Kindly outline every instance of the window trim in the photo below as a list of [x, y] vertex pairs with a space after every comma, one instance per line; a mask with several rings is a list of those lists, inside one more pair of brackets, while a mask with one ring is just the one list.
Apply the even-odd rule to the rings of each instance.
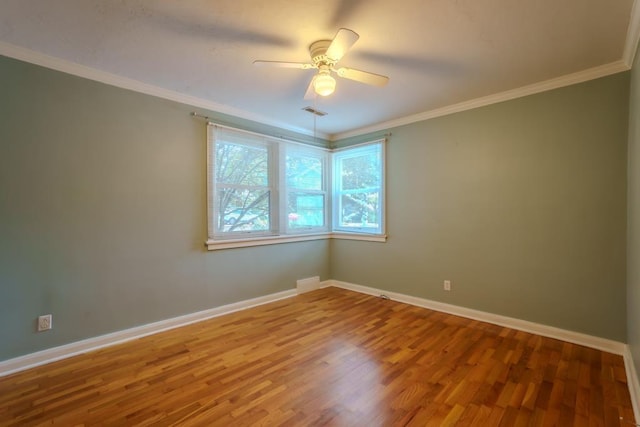
[[[334, 205], [332, 209], [332, 231], [336, 233], [344, 233], [351, 234], [353, 233], [367, 235], [385, 235], [386, 225], [386, 196], [385, 192], [386, 170], [386, 139], [379, 139], [364, 143], [353, 145], [338, 149], [332, 150], [332, 166], [335, 170], [332, 170], [332, 194], [334, 201]], [[379, 191], [380, 219], [378, 228], [379, 232], [366, 232], [372, 228], [358, 227], [344, 227], [340, 226], [340, 215], [339, 210], [341, 206], [340, 200], [335, 200], [340, 184], [337, 174], [340, 172], [336, 166], [334, 155], [343, 158], [356, 157], [360, 155], [358, 152], [345, 156], [339, 155], [346, 151], [358, 150], [366, 152], [366, 149], [370, 149], [376, 145], [380, 145], [381, 167], [381, 179]], [[345, 193], [344, 189], [340, 194]]]
[[208, 239], [205, 243], [209, 251], [216, 250], [279, 244], [297, 242], [318, 240], [333, 239], [350, 240], [374, 242], [386, 242], [388, 236], [386, 234], [378, 235], [359, 233], [330, 232], [324, 233], [313, 233], [294, 235], [279, 235], [244, 238], [238, 238], [222, 240], [218, 240]]
[[[331, 151], [327, 149], [323, 149], [302, 144], [295, 145], [285, 145], [283, 148], [283, 153], [280, 157], [280, 168], [285, 172], [281, 174], [282, 179], [279, 186], [279, 190], [283, 193], [280, 199], [280, 205], [281, 229], [284, 235], [318, 234], [331, 232], [331, 217], [330, 213], [331, 205], [331, 181], [330, 177], [331, 165]], [[287, 209], [288, 197], [291, 192], [306, 192], [312, 194], [322, 195], [324, 200], [323, 211], [323, 226], [313, 226], [302, 228], [291, 228], [288, 223], [287, 216]], [[287, 157], [289, 154], [296, 155], [305, 155], [318, 158], [321, 162], [323, 171], [322, 177], [321, 190], [306, 189], [291, 187], [287, 184], [286, 167]]]
[[[241, 239], [249, 235], [255, 237], [265, 237], [279, 235], [274, 231], [278, 229], [278, 220], [277, 215], [273, 216], [274, 210], [273, 204], [277, 201], [278, 185], [277, 186], [278, 164], [273, 167], [267, 167], [268, 181], [266, 186], [255, 186], [254, 190], [260, 190], [269, 192], [269, 227], [264, 230], [250, 231], [224, 232], [219, 229], [215, 216], [211, 215], [212, 210], [208, 214], [211, 218], [210, 225], [209, 238], [216, 240], [225, 240], [226, 235], [231, 239]], [[243, 142], [244, 146], [262, 148], [266, 151], [268, 164], [274, 164], [274, 160], [278, 157], [279, 146], [272, 143], [267, 137], [255, 134], [251, 136], [257, 136], [263, 140], [257, 141]], [[213, 177], [214, 167], [209, 166], [211, 169], [211, 180], [207, 183], [212, 186], [208, 191], [208, 198], [212, 199], [209, 209], [213, 209], [213, 204], [217, 203], [217, 197], [219, 192], [219, 188], [233, 188], [234, 184], [228, 183], [216, 184]], [[210, 165], [216, 165], [216, 151], [212, 150], [209, 155]], [[240, 188], [247, 188], [250, 186], [242, 185], [236, 185]], [[214, 136], [218, 130], [216, 125], [216, 129], [211, 132]], [[211, 143], [211, 147], [215, 143], [215, 135]], [[230, 128], [233, 132], [237, 132], [238, 130]]]
[[[386, 242], [386, 205], [385, 188], [386, 164], [385, 160], [386, 138], [379, 139], [334, 150], [266, 135], [220, 124], [207, 122], [207, 145], [206, 149], [207, 161], [207, 209], [208, 237], [205, 244], [208, 250], [216, 250], [328, 239], [340, 239], [375, 242]], [[271, 198], [271, 202], [276, 204], [277, 215], [274, 215], [274, 209], [270, 209], [271, 223], [270, 230], [257, 232], [245, 232], [222, 234], [216, 233], [214, 210], [215, 196], [215, 156], [213, 151], [215, 146], [215, 137], [218, 129], [227, 129], [263, 138], [273, 160], [277, 163], [269, 172], [274, 183]], [[377, 143], [381, 144], [382, 165], [381, 200], [382, 199], [380, 233], [354, 232], [350, 230], [337, 230], [333, 228], [335, 214], [334, 212], [333, 153]], [[289, 189], [286, 184], [285, 162], [288, 150], [292, 152], [301, 152], [318, 153], [323, 162], [323, 192], [325, 198], [324, 221], [326, 226], [301, 229], [290, 229], [287, 222], [287, 200]]]

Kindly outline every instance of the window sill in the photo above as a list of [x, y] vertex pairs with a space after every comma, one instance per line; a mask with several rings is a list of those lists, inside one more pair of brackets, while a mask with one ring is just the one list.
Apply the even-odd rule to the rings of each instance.
[[205, 244], [209, 251], [227, 249], [268, 245], [297, 242], [327, 239], [338, 239], [355, 240], [375, 242], [386, 242], [387, 235], [379, 235], [337, 232], [328, 232], [326, 233], [291, 235], [270, 236], [234, 239], [218, 240], [208, 239]]
[[375, 242], [386, 242], [387, 236], [386, 234], [372, 234], [360, 233], [338, 232], [329, 233], [329, 238], [348, 240], [355, 240]]

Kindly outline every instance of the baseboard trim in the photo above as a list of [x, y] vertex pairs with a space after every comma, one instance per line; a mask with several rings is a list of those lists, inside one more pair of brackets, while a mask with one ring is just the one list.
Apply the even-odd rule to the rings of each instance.
[[87, 339], [2, 361], [0, 361], [0, 377], [91, 351], [121, 343], [201, 321], [253, 307], [288, 298], [297, 295], [296, 290], [292, 289], [234, 303], [160, 321], [124, 330]]
[[523, 320], [453, 305], [380, 289], [334, 280], [328, 280], [321, 283], [322, 288], [332, 286], [374, 296], [385, 295], [393, 300], [424, 308], [511, 328], [588, 347], [622, 356], [624, 361], [627, 382], [636, 423], [640, 423], [640, 386], [638, 374], [636, 371], [631, 351], [627, 344], [615, 341]]
[[588, 347], [622, 356], [624, 361], [627, 383], [636, 422], [640, 424], [640, 384], [630, 349], [627, 344], [615, 341], [523, 320], [439, 302], [380, 289], [334, 280], [328, 280], [321, 283], [321, 289], [332, 286], [365, 294], [377, 296], [384, 295], [396, 301], [433, 310], [515, 329]]
[[393, 300], [424, 308], [485, 322], [568, 342], [623, 356], [625, 352], [626, 344], [620, 342], [571, 331], [523, 320], [495, 314], [435, 301], [380, 289], [334, 280], [323, 282], [324, 287], [331, 286], [377, 296], [384, 294]]
[[[640, 384], [629, 346], [619, 342], [509, 317], [389, 291], [336, 280], [326, 280], [318, 283], [320, 288], [335, 287], [375, 296], [383, 294], [396, 301], [433, 310], [515, 329], [573, 343], [623, 356], [630, 395], [636, 420], [640, 420]], [[0, 377], [77, 355], [201, 321], [291, 297], [298, 294], [296, 288], [189, 314], [63, 345], [0, 362]]]
[[623, 356], [624, 358], [627, 381], [636, 423], [640, 423], [640, 384], [638, 374], [636, 370], [630, 347], [626, 344]]

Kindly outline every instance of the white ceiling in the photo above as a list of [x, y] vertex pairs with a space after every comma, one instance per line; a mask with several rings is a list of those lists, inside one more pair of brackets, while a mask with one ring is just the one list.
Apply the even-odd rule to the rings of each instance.
[[112, 82], [145, 91], [185, 100], [223, 112], [307, 133], [314, 129], [313, 116], [300, 109], [314, 102], [302, 99], [315, 70], [267, 69], [253, 66], [253, 59], [308, 62], [308, 45], [317, 39], [331, 39], [342, 26], [360, 33], [360, 39], [338, 65], [390, 76], [390, 83], [382, 89], [339, 78], [335, 94], [315, 101], [315, 107], [329, 114], [316, 120], [317, 132], [335, 138], [406, 120], [473, 100], [571, 75], [596, 76], [629, 69], [629, 56], [637, 43], [632, 16], [632, 0], [191, 0], [0, 0], [0, 54], [19, 58]]

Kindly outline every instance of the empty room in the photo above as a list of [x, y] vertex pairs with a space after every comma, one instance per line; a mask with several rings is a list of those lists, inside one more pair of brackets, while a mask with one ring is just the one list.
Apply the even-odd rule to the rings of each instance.
[[0, 5], [0, 425], [276, 426], [634, 426], [640, 423], [640, 61], [640, 3], [635, 0], [399, 0], [254, 1], [240, 0], [124, 0], [1, 0]]

